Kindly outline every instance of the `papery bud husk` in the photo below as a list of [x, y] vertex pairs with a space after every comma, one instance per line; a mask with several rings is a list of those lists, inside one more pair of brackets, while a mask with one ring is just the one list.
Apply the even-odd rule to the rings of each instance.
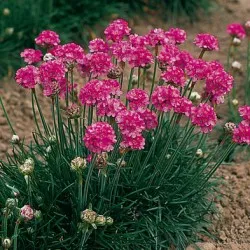
[[2, 245], [3, 249], [9, 249], [11, 247], [12, 243], [11, 239], [7, 238], [4, 238], [2, 241]]
[[18, 144], [20, 141], [20, 139], [18, 135], [13, 135], [11, 141], [13, 144]]
[[98, 215], [95, 220], [95, 224], [98, 226], [105, 226], [106, 222], [106, 217], [102, 215]]
[[114, 220], [110, 217], [106, 217], [106, 225], [108, 225], [108, 226], [113, 224]]
[[79, 157], [77, 157], [71, 161], [71, 165], [70, 166], [71, 170], [76, 171], [80, 171], [84, 170], [87, 166], [87, 162], [85, 158]]
[[28, 176], [32, 174], [34, 170], [34, 164], [35, 164], [33, 159], [31, 158], [29, 158], [25, 160], [24, 164], [19, 167], [19, 171], [25, 176], [27, 175]]
[[94, 211], [90, 209], [87, 209], [81, 212], [81, 220], [84, 222], [86, 222], [90, 224], [94, 224], [97, 216], [97, 213]]
[[119, 158], [116, 163], [118, 165], [116, 166], [125, 167], [126, 165], [126, 161], [121, 158]]
[[196, 156], [200, 158], [203, 157], [203, 153], [202, 149], [197, 149], [196, 154]]
[[107, 162], [108, 158], [108, 154], [105, 152], [102, 153], [97, 155], [95, 162], [95, 167], [98, 169], [102, 169], [107, 167], [108, 161]]
[[114, 66], [114, 67], [110, 69], [107, 75], [108, 78], [112, 79], [116, 79], [120, 77], [121, 76], [123, 72], [122, 68], [118, 66]]
[[225, 133], [229, 134], [233, 134], [233, 132], [236, 127], [236, 125], [235, 124], [231, 122], [227, 122], [224, 126]]
[[168, 64], [167, 63], [159, 62], [158, 63], [158, 67], [161, 71], [165, 71], [167, 68]]
[[18, 206], [18, 199], [14, 198], [9, 198], [7, 199], [5, 204], [6, 208], [11, 209], [12, 209]]
[[66, 116], [67, 114], [68, 119], [75, 119], [79, 118], [81, 114], [80, 113], [80, 107], [76, 104], [75, 103], [71, 104], [68, 108], [67, 106], [66, 112]]

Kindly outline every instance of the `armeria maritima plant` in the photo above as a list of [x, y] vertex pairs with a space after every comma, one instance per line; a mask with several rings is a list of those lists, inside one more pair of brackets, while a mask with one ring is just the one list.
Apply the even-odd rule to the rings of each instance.
[[[29, 65], [18, 70], [16, 74], [16, 82], [31, 93], [35, 129], [32, 144], [26, 144], [19, 138], [5, 111], [12, 133], [13, 156], [7, 156], [7, 160], [1, 162], [0, 197], [1, 215], [1, 235], [3, 248], [26, 249], [151, 249], [183, 249], [190, 243], [194, 242], [200, 233], [206, 233], [206, 226], [209, 222], [208, 216], [214, 209], [213, 197], [215, 184], [210, 178], [237, 143], [250, 144], [249, 107], [242, 107], [239, 112], [244, 119], [238, 127], [231, 123], [225, 126], [225, 137], [231, 137], [231, 142], [224, 152], [221, 152], [223, 141], [211, 150], [204, 144], [217, 123], [215, 107], [221, 103], [233, 86], [233, 78], [227, 73], [219, 62], [214, 61], [208, 62], [203, 59], [204, 53], [219, 49], [218, 40], [210, 34], [198, 34], [193, 43], [201, 49], [200, 57], [196, 58], [186, 51], [181, 50], [180, 45], [186, 41], [186, 31], [174, 27], [167, 31], [156, 29], [143, 36], [132, 34], [127, 22], [120, 19], [111, 23], [104, 32], [106, 40], [98, 38], [90, 41], [88, 54], [81, 46], [73, 43], [61, 45], [59, 35], [52, 31], [42, 31], [35, 41], [40, 50], [27, 49], [20, 54]], [[46, 102], [51, 102], [52, 122], [43, 115], [43, 108], [36, 95], [43, 93]], [[194, 92], [195, 86], [204, 84], [203, 93]], [[74, 76], [80, 73], [82, 77], [78, 84], [74, 80]], [[147, 78], [148, 72], [152, 72], [152, 79]], [[1, 107], [5, 110], [1, 98]]]

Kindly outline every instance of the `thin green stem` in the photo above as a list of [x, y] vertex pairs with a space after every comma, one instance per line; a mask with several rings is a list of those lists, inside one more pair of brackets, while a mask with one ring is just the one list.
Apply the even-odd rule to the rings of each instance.
[[16, 222], [14, 231], [13, 240], [13, 249], [16, 250], [18, 249], [18, 240], [19, 228], [20, 220], [19, 218]]
[[0, 104], [4, 113], [4, 115], [12, 132], [14, 136], [15, 135], [16, 135], [15, 131], [10, 121], [7, 113], [3, 104], [2, 99], [0, 96]]

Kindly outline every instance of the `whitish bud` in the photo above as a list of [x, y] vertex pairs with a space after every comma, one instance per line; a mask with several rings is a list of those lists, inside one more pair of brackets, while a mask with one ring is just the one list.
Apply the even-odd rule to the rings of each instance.
[[81, 220], [84, 222], [86, 222], [90, 224], [94, 224], [97, 216], [97, 213], [90, 209], [87, 209], [81, 212]]
[[3, 15], [5, 16], [9, 16], [10, 14], [10, 9], [8, 8], [4, 8], [3, 11]]
[[195, 92], [195, 91], [191, 93], [190, 98], [191, 101], [199, 101], [201, 99], [201, 95], [197, 92]]
[[107, 217], [106, 220], [106, 225], [112, 225], [114, 221], [113, 220], [111, 217]]
[[5, 33], [8, 35], [12, 35], [14, 32], [14, 28], [13, 27], [9, 27], [5, 29]]
[[203, 156], [203, 152], [202, 149], [198, 149], [196, 152], [196, 156], [200, 158]]
[[3, 249], [9, 249], [11, 247], [12, 243], [10, 239], [8, 238], [4, 238], [2, 241], [2, 245]]
[[46, 53], [43, 58], [43, 61], [47, 62], [48, 61], [54, 60], [56, 58], [50, 53]]
[[242, 66], [240, 62], [236, 61], [235, 60], [232, 64], [232, 68], [236, 70], [240, 70]]
[[122, 158], [119, 158], [117, 161], [117, 165], [121, 167], [125, 167], [126, 165], [126, 164], [125, 160], [122, 160]]
[[56, 136], [55, 135], [51, 135], [48, 139], [49, 142], [51, 143], [55, 143], [56, 141]]
[[13, 144], [18, 144], [20, 141], [20, 139], [18, 135], [13, 135], [11, 141]]
[[46, 148], [46, 152], [49, 153], [52, 151], [52, 150], [51, 146], [49, 146]]
[[36, 210], [34, 213], [34, 217], [37, 221], [38, 220], [42, 219], [42, 212], [40, 210]]
[[136, 75], [132, 75], [132, 85], [136, 85], [138, 81], [138, 76]]
[[170, 159], [171, 157], [170, 153], [169, 155], [168, 153], [166, 156], [167, 159]]
[[7, 209], [8, 208], [11, 209], [17, 206], [18, 204], [18, 199], [14, 198], [8, 198], [6, 201], [5, 205]]
[[236, 38], [233, 38], [232, 44], [235, 46], [239, 46], [241, 44], [241, 40], [239, 38], [235, 37]]
[[27, 175], [31, 175], [33, 173], [34, 167], [34, 160], [31, 158], [29, 158], [25, 160], [24, 164], [19, 167], [19, 171], [25, 176]]
[[236, 106], [239, 104], [238, 100], [237, 99], [233, 99], [232, 102], [233, 105]]
[[95, 224], [98, 226], [104, 226], [106, 223], [106, 217], [102, 215], [98, 215], [95, 220]]
[[234, 123], [230, 122], [229, 122], [225, 124], [224, 127], [226, 133], [231, 134], [232, 134], [234, 130], [236, 127], [236, 125]]
[[74, 171], [79, 171], [84, 170], [87, 166], [87, 162], [85, 158], [78, 157], [74, 159], [71, 162], [70, 168]]

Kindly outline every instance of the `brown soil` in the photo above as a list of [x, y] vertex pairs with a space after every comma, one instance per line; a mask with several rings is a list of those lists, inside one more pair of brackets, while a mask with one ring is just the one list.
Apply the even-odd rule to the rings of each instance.
[[[224, 179], [221, 189], [221, 198], [218, 202], [219, 216], [213, 217], [214, 225], [212, 229], [217, 235], [218, 239], [212, 242], [207, 239], [203, 239], [210, 242], [197, 243], [200, 249], [209, 250], [217, 249], [218, 250], [250, 250], [250, 163], [240, 163], [237, 159], [237, 163], [223, 166], [219, 169], [217, 175]], [[225, 31], [227, 23], [238, 22], [244, 23], [246, 20], [250, 20], [250, 0], [219, 0], [214, 6], [211, 15], [199, 18], [201, 19], [192, 25], [189, 23], [183, 23], [178, 26], [185, 29], [188, 33], [188, 40], [184, 48], [198, 55], [199, 51], [192, 45], [192, 41], [196, 34], [202, 32], [208, 32], [218, 36], [221, 48], [220, 52], [206, 54], [205, 59], [211, 60], [218, 59], [225, 64], [226, 56], [229, 43], [229, 38]], [[4, 80], [0, 85], [0, 94], [3, 98], [5, 106], [16, 131], [21, 138], [25, 138], [28, 142], [32, 138], [33, 126], [33, 117], [29, 91], [25, 91], [15, 84], [13, 80]], [[6, 152], [11, 154], [11, 150], [10, 141], [12, 134], [0, 108], [0, 159], [3, 158]], [[149, 14], [146, 21], [139, 18], [135, 18], [133, 25], [136, 32], [144, 34], [153, 27], [161, 27], [167, 29], [169, 25], [160, 21], [154, 17], [154, 15]], [[240, 48], [236, 57], [243, 65], [246, 60], [246, 39]], [[41, 100], [43, 110], [49, 115], [49, 99]], [[243, 97], [244, 91], [239, 86], [237, 95], [240, 104], [244, 103]], [[241, 87], [244, 80], [244, 74], [236, 77], [236, 83]], [[219, 112], [226, 113], [226, 104], [220, 108]], [[194, 249], [191, 245], [188, 249]]]

